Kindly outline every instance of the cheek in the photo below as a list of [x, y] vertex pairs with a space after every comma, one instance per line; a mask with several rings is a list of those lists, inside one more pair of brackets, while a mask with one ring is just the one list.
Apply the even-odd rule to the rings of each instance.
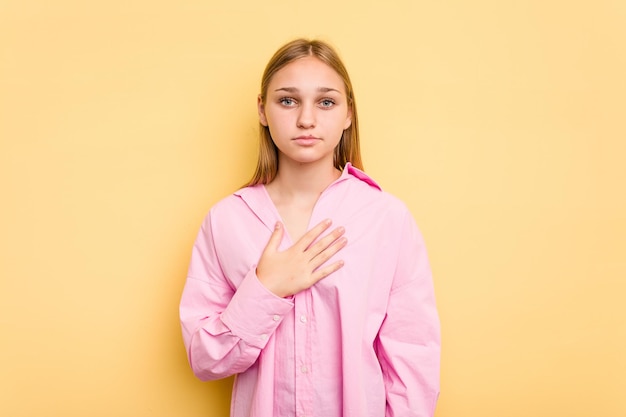
[[266, 119], [269, 126], [282, 126], [288, 123], [289, 116], [289, 112], [279, 111], [271, 111], [266, 114]]
[[270, 114], [266, 114], [266, 125], [269, 129], [272, 132], [276, 130], [279, 123], [277, 119], [274, 115]]
[[348, 128], [351, 124], [351, 120], [349, 114], [347, 113], [342, 113], [341, 115], [336, 117], [334, 124], [337, 128], [337, 129], [344, 130]]
[[267, 120], [268, 123], [267, 126], [270, 132], [270, 134], [273, 139], [277, 139], [285, 135], [287, 127], [287, 122], [284, 117], [276, 117], [275, 115], [272, 117], [268, 117]]

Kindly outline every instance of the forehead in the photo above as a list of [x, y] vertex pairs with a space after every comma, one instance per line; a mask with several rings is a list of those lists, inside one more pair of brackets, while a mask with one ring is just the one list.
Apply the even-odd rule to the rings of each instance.
[[268, 86], [269, 93], [276, 89], [294, 87], [301, 90], [325, 88], [333, 88], [345, 93], [344, 82], [340, 76], [332, 67], [315, 57], [311, 56], [307, 56], [296, 60], [286, 65], [274, 74]]

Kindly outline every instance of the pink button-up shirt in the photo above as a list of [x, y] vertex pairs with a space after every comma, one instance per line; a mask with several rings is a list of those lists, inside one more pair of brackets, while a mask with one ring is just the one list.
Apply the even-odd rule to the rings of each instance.
[[[242, 189], [216, 204], [206, 217], [194, 245], [187, 279], [180, 306], [183, 335], [191, 368], [201, 380], [213, 380], [237, 374], [232, 396], [231, 417], [278, 417], [289, 416], [336, 417], [433, 416], [439, 390], [440, 332], [430, 269], [423, 240], [408, 209], [402, 202], [381, 190], [377, 184], [362, 172], [348, 164], [340, 177], [322, 193], [313, 210], [310, 227], [329, 217], [335, 226], [345, 226], [348, 245], [328, 261], [343, 259], [346, 266], [291, 298], [279, 298], [264, 287], [255, 275], [255, 267], [280, 216], [263, 185]], [[293, 243], [285, 233], [281, 249], [289, 248]]]

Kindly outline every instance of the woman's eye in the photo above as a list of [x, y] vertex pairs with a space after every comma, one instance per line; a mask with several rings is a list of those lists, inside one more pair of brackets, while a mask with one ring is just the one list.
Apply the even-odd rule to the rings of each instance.
[[283, 105], [287, 106], [291, 106], [295, 105], [295, 100], [291, 98], [286, 97], [279, 99], [279, 102]]
[[335, 104], [333, 100], [327, 99], [325, 99], [320, 102], [320, 105], [325, 108], [331, 107]]

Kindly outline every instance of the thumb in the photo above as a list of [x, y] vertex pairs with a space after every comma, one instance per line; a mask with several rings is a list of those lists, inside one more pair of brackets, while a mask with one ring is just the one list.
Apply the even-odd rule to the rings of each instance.
[[265, 251], [270, 251], [274, 252], [278, 251], [278, 249], [282, 240], [283, 234], [284, 233], [283, 229], [284, 227], [281, 222], [277, 222], [268, 242], [265, 248]]

